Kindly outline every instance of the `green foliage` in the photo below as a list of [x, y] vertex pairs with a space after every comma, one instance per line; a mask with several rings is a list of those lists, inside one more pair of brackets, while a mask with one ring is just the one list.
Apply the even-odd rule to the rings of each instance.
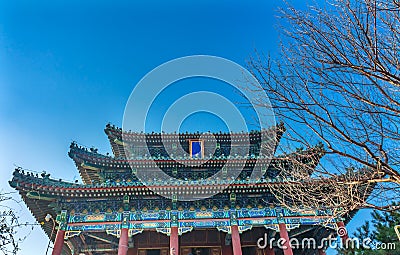
[[[400, 242], [398, 237], [395, 231], [395, 226], [400, 225], [400, 210], [389, 212], [383, 212], [374, 210], [371, 215], [374, 218], [370, 221], [365, 222], [362, 226], [357, 228], [355, 234], [354, 232], [354, 237], [360, 239], [360, 247], [351, 247], [347, 249], [339, 249], [337, 254], [344, 255], [400, 255]], [[365, 240], [365, 246], [361, 243]]]

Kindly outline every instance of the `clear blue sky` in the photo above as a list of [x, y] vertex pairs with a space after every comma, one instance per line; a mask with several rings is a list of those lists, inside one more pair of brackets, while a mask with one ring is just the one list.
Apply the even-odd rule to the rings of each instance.
[[[67, 155], [70, 142], [75, 140], [84, 145], [97, 147], [101, 153], [111, 152], [103, 129], [108, 121], [121, 126], [124, 106], [134, 86], [145, 74], [164, 62], [188, 55], [205, 54], [223, 57], [244, 65], [246, 59], [256, 50], [273, 54], [278, 51], [278, 34], [276, 30], [276, 9], [282, 1], [254, 1], [202, 1], [198, 4], [187, 1], [88, 1], [0, 1], [0, 168], [1, 178], [0, 189], [10, 191], [7, 181], [11, 179], [14, 164], [40, 172], [46, 170], [56, 177], [71, 180], [79, 178], [75, 166]], [[48, 240], [41, 229], [35, 229], [22, 244], [21, 255], [44, 254]], [[33, 221], [32, 217], [26, 206], [17, 207], [24, 221]], [[195, 121], [206, 124], [209, 116], [200, 113]], [[363, 214], [353, 221], [352, 226], [358, 225], [367, 215]], [[224, 126], [215, 117], [213, 122], [219, 127]], [[169, 89], [167, 97], [174, 96], [175, 92]]]

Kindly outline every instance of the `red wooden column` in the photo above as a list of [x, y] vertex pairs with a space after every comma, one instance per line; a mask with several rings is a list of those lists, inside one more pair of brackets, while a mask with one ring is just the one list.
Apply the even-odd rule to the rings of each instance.
[[242, 252], [240, 238], [238, 227], [237, 225], [231, 225], [232, 244], [233, 248], [233, 255], [242, 255]]
[[63, 244], [64, 246], [64, 240], [65, 230], [60, 229], [57, 231], [56, 238], [54, 244], [54, 249], [53, 247], [52, 255], [61, 255]]
[[179, 243], [178, 230], [178, 226], [171, 226], [170, 241], [170, 255], [179, 255]]
[[222, 231], [220, 235], [221, 239], [221, 245], [222, 255], [233, 255], [232, 245], [226, 245], [225, 240], [228, 234], [224, 234]]
[[129, 232], [128, 228], [122, 228], [121, 231], [119, 240], [118, 255], [127, 255], [128, 249], [128, 232]]
[[325, 250], [323, 249], [318, 249], [318, 255], [326, 255]]
[[268, 245], [267, 246], [264, 250], [264, 255], [275, 255], [274, 249]]
[[337, 224], [338, 229], [337, 232], [341, 238], [343, 243], [345, 243], [349, 237], [348, 236], [347, 230], [344, 223], [342, 222], [344, 221], [338, 221]]
[[285, 241], [285, 243], [286, 249], [283, 249], [284, 255], [293, 255], [293, 252], [291, 247], [290, 246], [290, 241], [288, 233], [286, 228], [286, 224], [284, 223], [279, 223], [280, 235], [280, 237], [284, 239]]

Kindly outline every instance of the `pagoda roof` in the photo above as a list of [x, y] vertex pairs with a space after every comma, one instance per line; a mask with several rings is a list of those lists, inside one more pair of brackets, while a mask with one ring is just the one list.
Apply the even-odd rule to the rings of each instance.
[[198, 165], [202, 168], [215, 167], [223, 167], [229, 159], [229, 165], [233, 166], [236, 164], [240, 167], [253, 166], [257, 163], [259, 165], [271, 165], [272, 168], [277, 165], [281, 166], [287, 164], [295, 159], [297, 162], [301, 162], [309, 165], [311, 169], [315, 168], [321, 158], [324, 154], [323, 148], [319, 145], [305, 150], [289, 154], [277, 156], [271, 159], [265, 156], [248, 155], [244, 156], [237, 155], [235, 156], [222, 156], [202, 159], [184, 158], [179, 158], [179, 162], [174, 159], [163, 157], [138, 157], [133, 159], [117, 158], [111, 156], [98, 153], [96, 149], [90, 149], [80, 146], [73, 142], [70, 147], [69, 155], [74, 161], [79, 171], [81, 178], [85, 184], [99, 183], [104, 182], [101, 173], [103, 169], [111, 169], [122, 172], [131, 171], [132, 166], [147, 166], [151, 165], [155, 162], [159, 166], [179, 167], [183, 164], [190, 165]]
[[145, 139], [149, 142], [157, 142], [161, 141], [161, 136], [166, 141], [174, 139], [175, 140], [177, 135], [179, 135], [179, 139], [181, 140], [198, 139], [200, 136], [207, 137], [208, 134], [213, 137], [218, 141], [233, 141], [240, 142], [249, 139], [250, 143], [256, 143], [260, 141], [261, 135], [265, 135], [267, 137], [271, 136], [275, 134], [277, 146], [282, 136], [286, 130], [282, 122], [268, 129], [249, 131], [251, 132], [234, 132], [226, 133], [222, 132], [216, 133], [180, 133], [181, 134], [171, 133], [149, 133], [126, 131], [121, 128], [114, 126], [116, 125], [107, 124], [105, 130], [104, 130], [107, 135], [112, 148], [113, 153], [115, 157], [125, 157], [123, 139], [133, 142], [136, 141], [142, 141]]
[[[14, 171], [10, 185], [17, 190], [38, 222], [42, 222], [42, 227], [46, 234], [50, 237], [53, 226], [51, 222], [43, 221], [47, 214], [52, 215], [54, 219], [60, 208], [57, 208], [57, 202], [61, 200], [74, 201], [73, 199], [78, 199], [84, 201], [97, 201], [107, 199], [114, 197], [119, 199], [125, 195], [142, 196], [156, 196], [152, 190], [157, 186], [159, 191], [164, 189], [166, 193], [170, 193], [171, 189], [178, 190], [190, 190], [190, 192], [196, 192], [196, 185], [199, 193], [204, 192], [204, 188], [210, 190], [219, 185], [224, 185], [223, 180], [217, 180], [200, 183], [193, 180], [192, 185], [183, 185], [175, 184], [169, 185], [164, 182], [160, 183], [155, 182], [144, 185], [138, 181], [131, 181], [96, 184], [87, 185], [58, 180], [50, 178], [49, 174], [44, 173], [40, 175], [26, 172], [19, 168]], [[243, 193], [239, 190], [244, 190], [249, 196], [267, 191], [269, 185], [287, 185], [288, 183], [296, 185], [297, 181], [289, 181], [286, 179], [277, 178], [274, 180], [261, 179], [257, 184], [250, 180], [236, 180], [225, 189], [221, 193]], [[368, 178], [364, 181], [367, 185]], [[325, 183], [323, 180], [316, 181]], [[361, 185], [360, 189], [366, 188]], [[354, 210], [349, 217], [353, 216]], [[326, 184], [328, 189], [330, 184]], [[53, 241], [55, 236], [52, 236]], [[225, 180], [226, 182], [231, 180]]]
[[[34, 183], [36, 179], [39, 179], [39, 176], [36, 176], [32, 173], [24, 173], [20, 168], [16, 168], [13, 174], [13, 180], [9, 182], [11, 187], [17, 189], [23, 200], [32, 214], [35, 218], [37, 222], [41, 223], [41, 227], [50, 239], [50, 236], [53, 242], [55, 238], [55, 235], [51, 236], [53, 225], [51, 221], [47, 222], [45, 219], [46, 215], [50, 214], [55, 220], [57, 213], [51, 205], [54, 201], [54, 198], [48, 199], [33, 199], [32, 193], [28, 193], [33, 189], [27, 189], [19, 186], [18, 180], [24, 179], [28, 183]], [[47, 178], [49, 185], [56, 185], [57, 181], [49, 179], [47, 174], [43, 173], [42, 178]]]
[[[55, 219], [61, 209], [63, 203], [73, 203], [77, 201], [83, 203], [97, 203], [109, 199], [119, 202], [125, 195], [132, 196], [136, 199], [161, 198], [163, 202], [169, 194], [202, 194], [214, 193], [216, 189], [220, 189], [222, 194], [229, 199], [228, 193], [244, 194], [258, 198], [260, 194], [269, 194], [271, 185], [277, 185], [278, 188], [282, 188], [286, 185], [295, 185], [300, 182], [289, 176], [282, 177], [267, 175], [270, 169], [274, 172], [282, 167], [291, 171], [293, 162], [299, 162], [308, 166], [310, 176], [325, 152], [321, 145], [287, 154], [279, 155], [271, 159], [260, 154], [225, 156], [223, 154], [211, 155], [202, 159], [186, 158], [182, 157], [177, 160], [163, 156], [136, 156], [129, 158], [125, 158], [124, 147], [121, 136], [126, 135], [130, 141], [146, 138], [150, 142], [158, 146], [161, 140], [161, 135], [172, 136], [176, 138], [176, 134], [142, 134], [131, 132], [124, 132], [119, 128], [107, 124], [105, 131], [113, 151], [114, 156], [99, 154], [97, 149], [78, 146], [74, 141], [70, 147], [69, 155], [75, 163], [82, 179], [83, 184], [54, 179], [48, 173], [34, 174], [19, 168], [15, 169], [10, 185], [17, 190], [38, 222], [43, 222], [42, 227], [46, 234], [54, 240], [56, 235], [51, 235], [53, 228], [52, 222], [43, 221], [48, 213]], [[227, 176], [204, 179], [197, 179], [186, 181], [173, 179], [159, 181], [156, 177], [143, 182], [137, 179], [132, 170], [132, 165], [147, 168], [151, 174], [152, 169], [148, 166], [155, 164], [169, 168], [189, 168], [184, 170], [192, 170], [187, 165], [197, 165], [201, 169], [217, 169], [224, 166], [229, 161], [230, 167], [236, 163], [239, 167], [245, 165], [247, 172], [239, 178], [235, 178]], [[276, 147], [285, 131], [284, 124], [280, 124], [271, 129], [246, 133], [225, 133], [213, 134], [216, 140], [228, 144], [234, 140], [240, 141], [249, 139], [252, 144], [259, 143], [262, 135], [276, 132]], [[256, 180], [246, 177], [248, 173], [257, 164], [269, 167], [262, 178]], [[128, 178], [112, 179], [105, 180], [103, 175], [105, 171], [120, 173], [129, 173]], [[178, 138], [182, 141], [199, 138], [201, 134], [180, 134]], [[324, 181], [314, 180], [323, 185], [327, 185]], [[333, 190], [326, 186], [327, 193]], [[310, 182], [314, 181], [310, 177]]]
[[[121, 197], [122, 194], [126, 194], [133, 193], [143, 195], [150, 195], [151, 189], [156, 188], [163, 189], [168, 191], [172, 189], [185, 189], [195, 187], [199, 187], [199, 189], [208, 188], [212, 188], [218, 186], [230, 186], [227, 188], [231, 190], [246, 189], [251, 193], [251, 190], [257, 188], [265, 188], [269, 185], [286, 185], [289, 183], [288, 178], [282, 178], [278, 177], [271, 179], [263, 178], [257, 181], [248, 179], [237, 179], [233, 180], [230, 178], [206, 180], [197, 180], [189, 181], [189, 185], [184, 181], [177, 181], [172, 178], [169, 183], [165, 180], [160, 181], [154, 180], [149, 180], [144, 184], [138, 180], [121, 180], [102, 183], [86, 184], [74, 183], [62, 180], [50, 178], [50, 174], [34, 174], [17, 168], [14, 172], [12, 180], [9, 182], [12, 187], [23, 193], [30, 193], [25, 196], [49, 202], [53, 202], [60, 197], [69, 198], [93, 197], [94, 198], [104, 195]], [[294, 179], [292, 184], [297, 183]]]
[[16, 170], [13, 174], [13, 179], [9, 182], [12, 187], [18, 190], [31, 211], [35, 216], [38, 222], [43, 222], [44, 218], [48, 213], [55, 217], [55, 211], [52, 207], [53, 203], [61, 199], [73, 199], [96, 200], [113, 197], [120, 198], [124, 195], [149, 196], [153, 196], [157, 195], [151, 190], [157, 188], [160, 193], [170, 194], [171, 190], [176, 191], [184, 191], [189, 190], [193, 193], [202, 193], [206, 189], [212, 190], [216, 187], [223, 185], [227, 185], [226, 189], [222, 191], [223, 193], [240, 192], [239, 190], [245, 190], [246, 194], [258, 193], [267, 191], [269, 185], [286, 185], [289, 183], [296, 184], [296, 181], [288, 181], [287, 179], [277, 178], [273, 180], [268, 180], [264, 179], [257, 183], [249, 180], [220, 180], [199, 182], [193, 181], [185, 185], [180, 185], [179, 182], [172, 182], [169, 184], [164, 181], [160, 182], [155, 181], [149, 182], [145, 185], [139, 181], [126, 181], [89, 185], [73, 183], [61, 180], [57, 180], [46, 177], [37, 177], [30, 173], [26, 173]]

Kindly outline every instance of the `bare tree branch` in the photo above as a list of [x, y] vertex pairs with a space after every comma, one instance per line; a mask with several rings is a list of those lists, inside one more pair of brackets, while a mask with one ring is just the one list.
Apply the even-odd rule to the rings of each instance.
[[[263, 90], [268, 94], [278, 119], [284, 122], [287, 128], [286, 140], [281, 142], [282, 146], [294, 147], [303, 146], [311, 148], [318, 142], [323, 142], [326, 154], [311, 176], [293, 174], [293, 168], [288, 174], [282, 166], [280, 176], [288, 181], [296, 180], [295, 184], [277, 188], [271, 184], [271, 189], [284, 205], [300, 210], [300, 205], [317, 208], [323, 205], [335, 210], [340, 208], [340, 215], [355, 209], [368, 207], [376, 209], [393, 210], [391, 203], [400, 199], [399, 193], [400, 177], [399, 166], [400, 153], [400, 7], [398, 1], [358, 0], [334, 0], [324, 8], [314, 6], [304, 11], [295, 9], [289, 5], [280, 11], [284, 25], [281, 30], [284, 33], [281, 58], [275, 60], [257, 53], [248, 62], [249, 68], [260, 82], [261, 86], [254, 85], [254, 90]], [[300, 167], [307, 167], [300, 162], [292, 162], [297, 169], [294, 173], [301, 172]], [[264, 107], [266, 103], [260, 102], [258, 107]]]

